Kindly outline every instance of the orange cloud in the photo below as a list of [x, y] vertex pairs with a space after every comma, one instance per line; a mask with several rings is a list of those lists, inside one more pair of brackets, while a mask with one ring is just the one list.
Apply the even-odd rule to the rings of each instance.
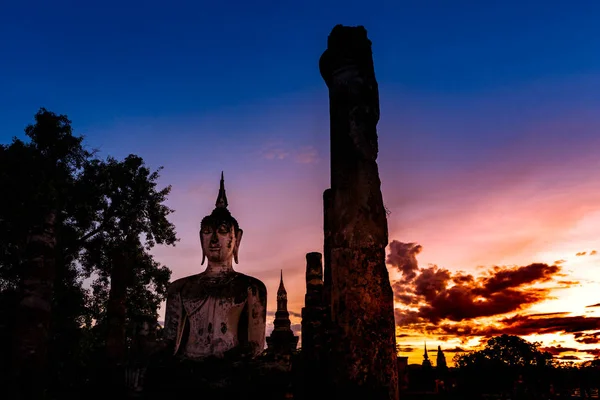
[[568, 287], [580, 284], [580, 281], [568, 280], [560, 280], [556, 282], [558, 283], [564, 287]]
[[470, 351], [471, 350], [466, 350], [458, 346], [453, 348], [447, 349], [442, 349], [444, 353], [466, 353]]
[[594, 256], [598, 254], [599, 253], [595, 250], [593, 250], [589, 252], [586, 251], [578, 252], [575, 254], [577, 257], [586, 256], [584, 255]]
[[575, 335], [575, 340], [581, 343], [599, 343], [598, 333], [592, 334], [586, 332], [592, 331], [600, 329], [600, 317], [571, 316], [561, 317], [533, 317], [530, 315], [517, 315], [504, 318], [494, 323], [483, 324], [471, 321], [466, 321], [458, 323], [444, 323], [437, 325], [421, 325], [419, 329], [430, 334], [449, 335], [467, 337], [472, 337], [476, 336], [489, 337], [504, 334], [523, 336], [535, 334], [569, 333]]
[[[457, 338], [463, 343], [478, 337], [486, 338], [502, 334], [523, 336], [535, 334], [572, 334], [577, 342], [584, 344], [600, 343], [600, 335], [600, 317], [572, 316], [565, 312], [558, 312], [523, 314], [519, 313], [532, 305], [551, 298], [550, 293], [554, 288], [543, 284], [554, 283], [563, 288], [580, 283], [573, 280], [556, 280], [564, 275], [560, 266], [541, 263], [534, 263], [524, 266], [495, 266], [476, 275], [452, 271], [433, 265], [423, 268], [419, 267], [416, 257], [422, 248], [419, 244], [393, 241], [386, 261], [399, 271], [401, 277], [392, 284], [396, 301], [401, 306], [395, 310], [396, 323], [402, 332], [416, 334], [436, 336], [440, 339]], [[481, 318], [498, 317], [495, 321], [481, 320]], [[556, 355], [559, 348], [548, 348]], [[599, 303], [588, 307], [599, 307]]]
[[421, 249], [421, 245], [393, 241], [390, 245], [390, 253], [387, 259], [388, 263], [396, 267], [402, 275], [401, 279], [392, 284], [396, 301], [408, 308], [397, 312], [397, 324], [402, 325], [423, 322], [437, 323], [443, 320], [459, 321], [505, 314], [516, 311], [547, 299], [551, 290], [547, 288], [533, 287], [531, 285], [551, 281], [560, 271], [560, 266], [536, 263], [520, 267], [495, 267], [478, 277], [460, 272], [454, 273], [434, 265], [426, 268], [419, 268], [415, 257]]

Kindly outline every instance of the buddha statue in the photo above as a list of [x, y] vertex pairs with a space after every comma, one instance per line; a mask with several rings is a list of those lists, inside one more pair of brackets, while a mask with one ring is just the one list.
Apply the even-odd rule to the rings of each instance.
[[164, 332], [164, 338], [176, 356], [189, 360], [203, 360], [211, 356], [222, 358], [227, 356], [240, 357], [256, 356], [263, 351], [265, 340], [267, 294], [265, 285], [259, 279], [234, 271], [232, 260], [238, 265], [238, 255], [243, 232], [227, 208], [228, 204], [222, 175], [215, 209], [201, 221], [200, 232], [200, 239], [202, 251], [202, 266], [207, 259], [206, 269], [201, 273], [179, 279], [171, 283], [168, 288]]

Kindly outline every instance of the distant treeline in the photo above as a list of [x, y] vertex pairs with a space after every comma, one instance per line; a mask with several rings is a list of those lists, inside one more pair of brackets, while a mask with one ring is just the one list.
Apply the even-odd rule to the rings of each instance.
[[407, 391], [435, 391], [435, 380], [443, 381], [443, 388], [449, 394], [453, 393], [461, 398], [477, 398], [483, 394], [504, 394], [507, 398], [542, 399], [564, 397], [569, 398], [574, 389], [589, 393], [600, 385], [600, 358], [580, 363], [564, 362], [556, 359], [548, 352], [542, 350], [540, 343], [531, 343], [517, 336], [501, 335], [488, 340], [484, 348], [478, 351], [455, 354], [454, 360], [455, 368], [424, 368], [417, 370], [409, 370]]

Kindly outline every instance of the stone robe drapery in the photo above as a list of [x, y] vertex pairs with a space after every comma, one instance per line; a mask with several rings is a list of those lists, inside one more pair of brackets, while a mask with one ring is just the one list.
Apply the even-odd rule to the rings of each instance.
[[165, 323], [165, 339], [174, 343], [174, 354], [193, 359], [200, 359], [209, 356], [221, 357], [228, 351], [240, 345], [245, 346], [255, 341], [257, 348], [253, 351], [256, 355], [264, 348], [265, 328], [260, 329], [260, 319], [266, 319], [266, 288], [259, 280], [236, 272], [230, 277], [213, 286], [200, 275], [184, 278], [174, 282], [169, 286]]

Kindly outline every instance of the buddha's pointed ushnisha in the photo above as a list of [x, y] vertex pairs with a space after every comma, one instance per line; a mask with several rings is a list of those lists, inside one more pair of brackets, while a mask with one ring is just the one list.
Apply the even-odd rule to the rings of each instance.
[[215, 204], [216, 208], [227, 208], [228, 204], [226, 193], [224, 185], [224, 177], [223, 170], [221, 174], [220, 186], [218, 196]]

